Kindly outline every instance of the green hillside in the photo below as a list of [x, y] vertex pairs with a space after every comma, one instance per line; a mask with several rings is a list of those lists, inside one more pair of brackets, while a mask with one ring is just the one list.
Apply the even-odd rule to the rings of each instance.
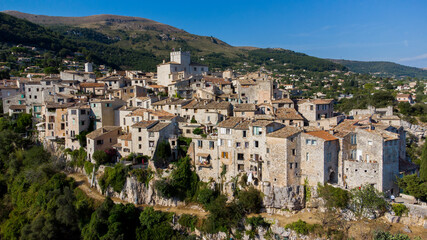
[[[8, 11], [0, 15], [1, 26], [0, 31], [0, 42], [31, 45], [54, 51], [60, 51], [64, 49], [81, 52], [92, 61], [99, 64], [104, 63], [116, 69], [134, 69], [150, 71], [155, 70], [155, 66], [163, 59], [167, 59], [170, 51], [174, 49], [181, 49], [185, 51], [190, 51], [194, 60], [214, 68], [222, 69], [239, 66], [244, 62], [248, 63], [255, 69], [262, 65], [269, 69], [276, 69], [280, 71], [288, 69], [305, 69], [313, 71], [343, 70], [343, 66], [330, 61], [283, 49], [262, 49], [246, 47], [234, 47], [214, 37], [194, 35], [174, 27], [147, 19], [141, 18], [111, 15], [99, 15], [84, 17], [55, 17], [22, 13], [14, 11]], [[274, 57], [274, 61], [269, 60]]]
[[406, 66], [391, 62], [377, 61], [372, 61], [366, 62], [362, 61], [340, 60], [332, 60], [333, 62], [344, 65], [351, 71], [359, 73], [374, 74], [383, 77], [390, 77], [401, 78], [410, 77], [414, 78], [427, 79], [427, 71], [419, 68], [412, 67]]

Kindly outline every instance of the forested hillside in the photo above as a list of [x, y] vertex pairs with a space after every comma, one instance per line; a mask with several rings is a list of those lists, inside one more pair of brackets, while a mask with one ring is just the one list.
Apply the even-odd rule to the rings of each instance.
[[398, 64], [392, 62], [374, 61], [365, 62], [363, 61], [339, 60], [331, 60], [334, 62], [346, 66], [349, 70], [354, 72], [368, 74], [372, 74], [383, 77], [388, 77], [403, 78], [407, 77], [423, 79], [427, 79], [427, 71], [419, 68], [411, 67]]
[[[100, 15], [85, 17], [75, 17], [69, 18], [34, 15], [16, 12], [6, 12], [11, 15], [0, 14], [0, 18], [2, 22], [0, 42], [10, 42], [16, 44], [24, 44], [37, 46], [51, 50], [58, 51], [62, 49], [68, 49], [81, 52], [100, 65], [104, 63], [114, 68], [129, 69], [136, 69], [152, 71], [162, 59], [167, 59], [169, 52], [173, 49], [181, 49], [185, 51], [191, 51], [193, 61], [199, 62], [208, 65], [212, 68], [226, 69], [232, 67], [241, 67], [244, 62], [250, 65], [256, 70], [262, 65], [281, 71], [287, 69], [305, 69], [315, 71], [343, 70], [343, 67], [330, 61], [283, 49], [261, 49], [233, 47], [216, 38], [212, 37], [194, 35], [173, 27], [146, 19], [111, 15]], [[23, 19], [27, 19], [36, 23], [44, 24], [43, 26], [31, 23]], [[19, 19], [12, 17], [12, 15], [21, 18]], [[269, 61], [273, 57], [276, 61]]]

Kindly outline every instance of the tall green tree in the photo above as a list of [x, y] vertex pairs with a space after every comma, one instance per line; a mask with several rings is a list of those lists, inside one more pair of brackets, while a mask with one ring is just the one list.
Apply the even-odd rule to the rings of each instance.
[[427, 182], [427, 142], [425, 142], [423, 146], [423, 149], [420, 161], [420, 177], [422, 181]]

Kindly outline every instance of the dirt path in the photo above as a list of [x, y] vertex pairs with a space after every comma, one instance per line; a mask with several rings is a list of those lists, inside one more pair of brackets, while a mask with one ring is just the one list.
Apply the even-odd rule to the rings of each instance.
[[[393, 233], [404, 233], [411, 237], [419, 236], [423, 239], [427, 239], [427, 232], [424, 228], [416, 226], [408, 227], [413, 233], [407, 233], [403, 231], [405, 225], [397, 223], [391, 224], [383, 218], [381, 218], [374, 220], [369, 220], [353, 221], [348, 224], [350, 224], [349, 235], [355, 239], [367, 239], [374, 230], [380, 229], [392, 232]], [[286, 216], [274, 214], [262, 213], [260, 215], [265, 218], [270, 219], [275, 219], [282, 228], [287, 224], [297, 221], [300, 219], [310, 224], [320, 224], [321, 222], [319, 217], [316, 211], [301, 211], [294, 214], [290, 214]], [[87, 196], [97, 201], [102, 202], [105, 198], [105, 196], [99, 193], [95, 188], [91, 188], [86, 176], [86, 175], [79, 173], [65, 173], [70, 177], [74, 178], [79, 188], [87, 194]], [[184, 214], [188, 214], [195, 215], [201, 218], [205, 218], [207, 214], [200, 206], [193, 204], [188, 204], [190, 205], [177, 207], [155, 206], [151, 206], [156, 210], [168, 212], [173, 212], [179, 215]], [[116, 203], [121, 203], [126, 204], [127, 202], [117, 198], [111, 198]], [[138, 207], [146, 207], [151, 205], [135, 205]]]
[[[184, 214], [189, 214], [204, 218], [208, 214], [202, 209], [198, 205], [192, 204], [185, 206], [172, 207], [162, 206], [155, 206], [140, 204], [135, 207], [145, 207], [152, 206], [155, 210], [159, 210], [167, 212], [173, 212], [179, 215]], [[105, 198], [105, 196], [98, 192], [95, 188], [91, 188], [86, 175], [79, 173], [66, 173], [68, 177], [73, 178], [76, 182], [77, 186], [84, 192], [85, 192], [87, 196], [97, 201], [102, 202]], [[130, 203], [117, 198], [111, 198], [114, 203], [120, 203], [125, 204]]]

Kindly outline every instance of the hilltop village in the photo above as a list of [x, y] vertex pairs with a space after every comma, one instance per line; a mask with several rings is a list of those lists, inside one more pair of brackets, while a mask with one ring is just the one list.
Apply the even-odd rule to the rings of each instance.
[[[399, 192], [395, 179], [403, 174], [416, 172], [417, 167], [406, 158], [406, 134], [400, 118], [393, 114], [393, 107], [380, 108], [354, 109], [347, 114], [337, 112], [334, 108], [334, 100], [320, 95], [313, 98], [302, 98], [292, 83], [281, 87], [271, 73], [260, 71], [237, 75], [233, 70], [211, 72], [208, 66], [190, 61], [190, 52], [172, 51], [168, 62], [164, 61], [157, 66], [157, 72], [123, 71], [108, 71], [97, 77], [91, 63], [86, 63], [84, 71], [65, 70], [57, 74], [46, 74], [39, 78], [26, 78], [14, 77], [2, 81], [1, 92], [4, 113], [16, 119], [21, 113], [31, 114], [36, 121], [37, 139], [46, 146], [71, 150], [84, 149], [88, 160], [95, 162], [94, 155], [99, 150], [111, 152], [114, 163], [122, 162], [137, 168], [169, 168], [168, 164], [182, 157], [181, 146], [183, 139], [188, 141], [184, 153], [190, 157], [196, 173], [202, 181], [221, 183], [224, 191], [231, 196], [237, 179], [242, 179], [264, 193], [265, 204], [273, 208], [302, 209], [304, 202], [304, 186], [314, 186], [327, 183], [345, 189], [351, 189], [369, 184], [389, 196]], [[413, 102], [409, 95], [398, 95], [400, 101]], [[164, 155], [165, 147], [170, 154]]]

